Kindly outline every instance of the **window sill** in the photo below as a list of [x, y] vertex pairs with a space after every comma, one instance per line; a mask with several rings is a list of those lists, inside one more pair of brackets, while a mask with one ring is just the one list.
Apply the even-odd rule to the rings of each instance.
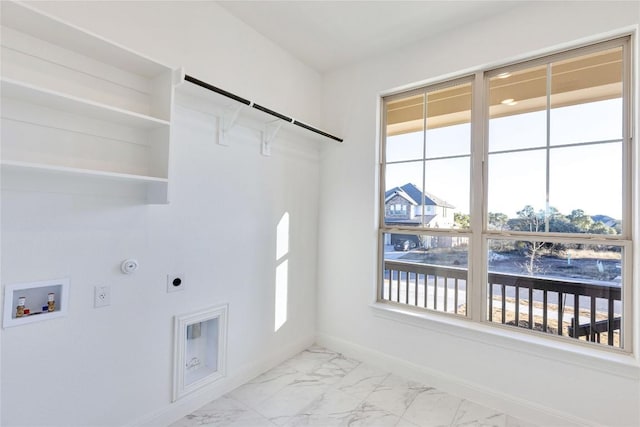
[[418, 312], [391, 304], [380, 302], [376, 302], [370, 305], [376, 317], [403, 323], [414, 326], [504, 349], [523, 353], [558, 362], [566, 363], [592, 370], [598, 370], [602, 372], [634, 380], [640, 380], [640, 364], [634, 355], [615, 350], [604, 350], [563, 342], [559, 339], [541, 337], [525, 331], [512, 331], [500, 326], [474, 322], [470, 320], [436, 313]]

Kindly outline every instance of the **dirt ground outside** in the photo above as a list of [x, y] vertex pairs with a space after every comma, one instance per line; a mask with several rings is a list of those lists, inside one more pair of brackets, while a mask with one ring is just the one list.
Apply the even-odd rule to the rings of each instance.
[[[538, 277], [560, 278], [589, 281], [595, 281], [619, 283], [621, 274], [621, 254], [618, 252], [571, 249], [561, 255], [555, 254], [544, 254], [535, 258], [536, 270], [534, 275]], [[413, 250], [400, 257], [399, 260], [445, 266], [468, 267], [468, 253], [466, 247], [455, 247], [453, 248], [435, 248], [427, 249], [421, 248]], [[528, 275], [527, 265], [531, 259], [520, 251], [506, 251], [504, 252], [492, 252], [489, 257], [489, 270], [493, 272]]]

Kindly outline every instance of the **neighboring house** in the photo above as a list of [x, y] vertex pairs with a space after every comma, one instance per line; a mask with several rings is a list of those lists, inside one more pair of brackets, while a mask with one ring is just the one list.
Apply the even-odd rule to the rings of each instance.
[[[425, 226], [431, 228], [454, 228], [454, 206], [430, 193], [421, 191], [418, 187], [410, 183], [385, 191], [385, 223], [389, 225], [408, 226], [420, 226], [424, 222]], [[397, 240], [404, 240], [409, 239], [414, 240], [417, 244], [429, 247], [436, 246], [433, 238], [428, 241], [419, 242], [416, 236], [393, 234], [387, 236], [386, 244], [395, 244]]]

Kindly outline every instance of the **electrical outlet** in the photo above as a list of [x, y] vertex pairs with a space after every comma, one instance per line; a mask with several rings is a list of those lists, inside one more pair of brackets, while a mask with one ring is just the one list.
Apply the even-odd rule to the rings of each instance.
[[110, 286], [95, 286], [94, 291], [94, 308], [104, 307], [110, 305], [111, 295], [110, 290]]
[[185, 274], [167, 274], [167, 292], [174, 292], [184, 290], [185, 286]]

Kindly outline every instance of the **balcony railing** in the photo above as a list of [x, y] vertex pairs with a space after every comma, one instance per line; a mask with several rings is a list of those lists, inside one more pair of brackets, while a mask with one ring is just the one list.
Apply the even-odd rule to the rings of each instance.
[[[596, 342], [601, 342], [601, 335], [605, 334], [607, 345], [620, 347], [621, 309], [622, 290], [620, 285], [603, 282], [593, 282], [587, 283], [571, 280], [488, 272], [488, 320], [495, 322]], [[380, 292], [380, 299], [422, 308], [466, 315], [467, 269], [390, 260], [384, 260], [384, 276]]]
[[447, 267], [434, 265], [384, 260], [384, 279], [381, 291], [381, 299], [439, 311], [452, 312], [456, 314], [466, 314], [466, 292], [467, 268]]

